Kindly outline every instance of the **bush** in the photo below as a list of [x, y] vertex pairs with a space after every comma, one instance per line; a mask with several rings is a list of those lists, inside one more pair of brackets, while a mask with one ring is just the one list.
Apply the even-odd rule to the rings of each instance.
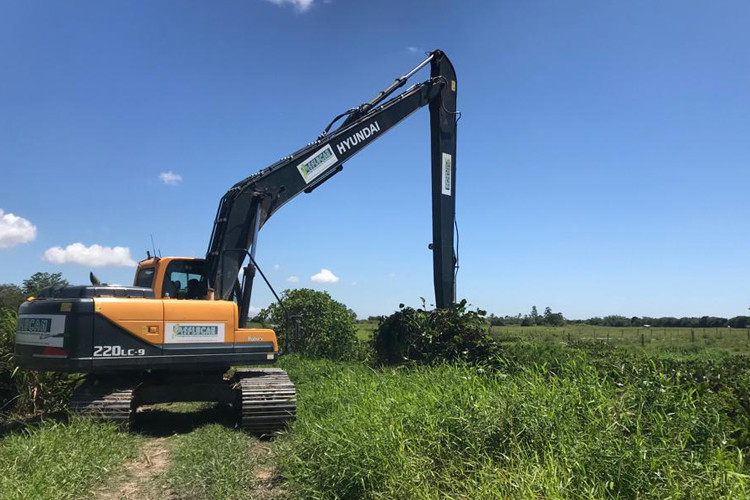
[[483, 362], [497, 352], [497, 343], [485, 332], [484, 311], [468, 311], [466, 299], [445, 309], [425, 310], [424, 305], [419, 310], [401, 305], [399, 311], [381, 320], [373, 340], [373, 344], [379, 363], [394, 364], [408, 360], [429, 363], [444, 360], [450, 361], [463, 360], [473, 362]]
[[15, 312], [7, 309], [0, 309], [0, 417], [6, 417], [12, 414], [19, 415], [24, 415], [57, 411], [63, 409], [74, 387], [77, 376], [62, 373], [30, 371], [15, 367], [13, 363], [17, 317]]
[[12, 377], [14, 367], [12, 360], [14, 346], [16, 318], [14, 312], [9, 310], [0, 308], [0, 415], [5, 414], [9, 409], [16, 395], [16, 387]]
[[275, 325], [281, 346], [285, 353], [296, 353], [309, 357], [317, 357], [338, 360], [352, 359], [357, 353], [357, 344], [355, 320], [346, 306], [332, 298], [328, 293], [309, 289], [285, 290], [282, 295], [283, 308], [277, 303], [272, 304], [261, 313], [264, 319], [269, 320]]

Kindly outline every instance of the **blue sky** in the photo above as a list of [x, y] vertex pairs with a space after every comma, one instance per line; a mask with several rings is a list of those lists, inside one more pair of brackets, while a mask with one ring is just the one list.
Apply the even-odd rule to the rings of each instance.
[[[71, 282], [84, 283], [92, 268], [104, 282], [132, 283], [133, 262], [145, 257], [152, 233], [163, 255], [203, 256], [219, 199], [232, 184], [313, 140], [335, 114], [363, 102], [420, 61], [425, 50], [441, 48], [450, 56], [458, 72], [460, 121], [457, 160], [457, 214], [460, 233], [459, 297], [497, 314], [514, 314], [548, 306], [572, 318], [606, 315], [745, 315], [750, 304], [747, 217], [750, 212], [750, 3], [743, 1], [652, 0], [616, 2], [322, 0], [116, 1], [0, 2], [0, 282], [19, 282], [36, 271], [61, 271]], [[347, 164], [343, 172], [310, 195], [302, 195], [278, 212], [261, 231], [256, 257], [277, 289], [304, 286], [327, 290], [362, 316], [392, 312], [400, 302], [418, 305], [420, 295], [432, 300], [428, 112], [421, 110]], [[266, 306], [271, 296], [258, 279], [253, 306]], [[314, 283], [310, 279], [324, 268], [340, 279], [335, 283]], [[69, 262], [83, 257], [107, 266], [94, 268]]]

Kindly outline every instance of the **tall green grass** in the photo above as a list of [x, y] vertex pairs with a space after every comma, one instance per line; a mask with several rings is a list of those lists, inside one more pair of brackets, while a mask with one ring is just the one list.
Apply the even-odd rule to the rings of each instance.
[[[546, 498], [746, 498], [750, 496], [748, 456], [746, 400], [748, 359], [665, 358], [633, 357], [587, 345], [564, 347], [542, 344], [512, 346], [494, 369], [462, 365], [374, 370], [360, 364], [343, 364], [287, 358], [284, 363], [299, 390], [299, 415], [292, 432], [280, 440], [280, 467], [294, 496], [313, 499]], [[724, 365], [736, 378], [725, 385], [718, 376]]]
[[133, 458], [141, 442], [140, 438], [120, 431], [113, 425], [100, 423], [85, 419], [75, 419], [66, 424], [46, 421], [37, 426], [26, 427], [23, 431], [6, 436], [0, 442], [0, 500], [29, 499], [75, 499], [87, 497], [92, 488], [120, 472], [119, 468], [128, 458]]

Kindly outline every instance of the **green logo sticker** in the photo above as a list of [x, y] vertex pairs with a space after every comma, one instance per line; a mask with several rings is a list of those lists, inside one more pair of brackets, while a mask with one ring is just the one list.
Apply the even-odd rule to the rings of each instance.
[[173, 326], [173, 333], [175, 337], [213, 337], [218, 336], [218, 327], [214, 325], [179, 325], [177, 324]]

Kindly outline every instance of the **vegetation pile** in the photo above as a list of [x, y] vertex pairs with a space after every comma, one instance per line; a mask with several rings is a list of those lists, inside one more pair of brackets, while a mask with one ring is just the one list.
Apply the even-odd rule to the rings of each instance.
[[468, 309], [466, 299], [448, 308], [428, 310], [423, 306], [417, 309], [406, 307], [402, 304], [397, 312], [381, 319], [372, 342], [375, 352], [376, 360], [383, 364], [395, 364], [411, 361], [431, 364], [436, 362], [455, 361], [465, 361], [475, 363], [484, 363], [490, 360], [497, 351], [497, 343], [486, 332], [484, 317], [485, 312], [480, 310], [472, 311]]

